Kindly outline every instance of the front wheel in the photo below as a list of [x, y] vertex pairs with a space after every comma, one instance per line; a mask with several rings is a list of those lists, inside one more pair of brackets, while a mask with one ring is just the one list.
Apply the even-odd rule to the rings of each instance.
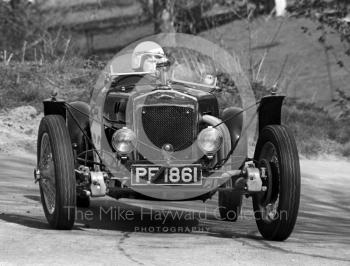
[[73, 227], [75, 216], [76, 196], [75, 179], [74, 160], [71, 142], [65, 122], [62, 116], [56, 115], [48, 115], [43, 118], [40, 124], [39, 128], [37, 153], [38, 167], [40, 174], [39, 182], [41, 198], [45, 215], [51, 227], [55, 229], [70, 229]]
[[292, 232], [296, 222], [299, 207], [300, 195], [300, 169], [298, 153], [295, 141], [293, 136], [289, 129], [280, 125], [271, 125], [264, 128], [260, 134], [256, 148], [254, 158], [259, 167], [264, 169], [262, 178], [263, 184], [267, 189], [264, 193], [260, 193], [253, 196], [253, 204], [256, 222], [259, 230], [263, 237], [270, 240], [282, 241], [288, 238]]

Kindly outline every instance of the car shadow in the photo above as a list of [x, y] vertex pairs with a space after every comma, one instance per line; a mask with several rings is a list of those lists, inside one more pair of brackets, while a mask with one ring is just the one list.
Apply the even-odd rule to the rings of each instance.
[[0, 213], [0, 220], [2, 220], [6, 222], [13, 223], [36, 229], [50, 229], [49, 225], [45, 220], [38, 217], [34, 217], [29, 215], [16, 214], [10, 213], [9, 214], [5, 213]]
[[161, 210], [142, 207], [132, 205], [118, 201], [108, 201], [93, 205], [88, 209], [77, 209], [76, 215], [77, 223], [83, 223], [85, 227], [108, 230], [118, 230], [132, 232], [138, 231], [143, 232], [149, 232], [149, 228], [153, 232], [159, 232], [168, 233], [175, 232], [174, 230], [170, 231], [164, 230], [166, 228], [192, 228], [199, 227], [199, 223], [198, 219], [192, 216], [182, 216], [177, 214], [176, 210]]
[[78, 227], [83, 228], [90, 228], [108, 230], [116, 230], [126, 232], [153, 233], [167, 234], [182, 233], [196, 234], [199, 233], [214, 237], [227, 238], [242, 238], [263, 239], [257, 232], [255, 223], [251, 223], [247, 226], [241, 221], [236, 228], [235, 223], [223, 221], [219, 219], [213, 213], [207, 214], [203, 217], [203, 212], [192, 210], [185, 210], [181, 208], [163, 208], [155, 206], [151, 203], [146, 204], [148, 207], [139, 206], [115, 200], [104, 200], [100, 201], [94, 201], [89, 209], [77, 209], [76, 216], [76, 223]]
[[[239, 219], [237, 223], [222, 221], [212, 213], [203, 217], [203, 212], [196, 210], [184, 210], [185, 207], [191, 208], [192, 202], [182, 203], [172, 208], [162, 207], [162, 204], [158, 203], [157, 204], [141, 201], [136, 204], [131, 204], [122, 200], [115, 200], [110, 198], [92, 199], [90, 208], [77, 208], [75, 213], [76, 221], [73, 230], [82, 230], [91, 229], [130, 232], [171, 234], [176, 233], [202, 234], [214, 237], [227, 238], [240, 238], [258, 240], [263, 240], [259, 233], [252, 217], [249, 219]], [[323, 206], [327, 207], [327, 211], [340, 205], [335, 203], [325, 202], [320, 199], [316, 200], [311, 196], [303, 195], [302, 199], [302, 203], [293, 236], [300, 240], [313, 242], [322, 237], [336, 241], [338, 243], [349, 244], [349, 233], [350, 228], [348, 215], [348, 209], [344, 206], [340, 206], [344, 213], [343, 217], [332, 215], [327, 216], [326, 210], [312, 211], [313, 206]], [[29, 213], [22, 214], [10, 213], [0, 213], [0, 220], [18, 224], [33, 228], [51, 230], [42, 211], [41, 215]], [[25, 198], [33, 201], [40, 202], [40, 196], [29, 194], [25, 194]], [[171, 205], [164, 202], [164, 205]], [[287, 241], [294, 241], [293, 238]], [[196, 205], [192, 208], [196, 209]], [[313, 205], [308, 206], [309, 203]]]
[[[199, 233], [215, 237], [228, 238], [244, 238], [263, 239], [252, 233], [247, 233], [247, 231], [235, 230], [235, 225], [229, 222], [221, 221], [212, 215], [207, 215], [204, 220], [201, 217], [202, 213], [198, 211], [185, 211], [179, 208], [165, 209], [157, 207], [142, 207], [123, 202], [112, 199], [100, 199], [98, 200], [92, 200], [90, 208], [77, 208], [75, 214], [75, 224], [72, 230], [85, 230], [90, 229], [120, 231], [123, 232], [130, 232], [170, 234], [179, 233], [195, 234]], [[35, 215], [29, 212], [25, 214], [11, 213], [0, 213], [0, 220], [36, 229], [52, 230], [48, 224], [44, 215], [43, 211], [41, 211], [41, 216], [37, 214]], [[25, 198], [40, 202], [40, 196], [30, 195], [24, 195]]]

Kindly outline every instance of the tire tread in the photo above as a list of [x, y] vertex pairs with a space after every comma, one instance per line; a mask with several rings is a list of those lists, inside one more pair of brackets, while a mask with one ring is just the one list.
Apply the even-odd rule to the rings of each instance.
[[[254, 157], [257, 161], [259, 158], [259, 154], [264, 144], [267, 140], [272, 142], [275, 145], [280, 162], [280, 175], [282, 178], [280, 181], [280, 190], [279, 205], [282, 209], [287, 211], [287, 219], [280, 219], [277, 223], [273, 222], [272, 224], [267, 224], [260, 219], [256, 221], [260, 232], [263, 236], [263, 237], [271, 240], [282, 241], [288, 238], [293, 230], [295, 225], [299, 207], [300, 199], [300, 169], [299, 158], [295, 140], [291, 132], [287, 127], [280, 125], [269, 125], [263, 129], [259, 138]], [[258, 211], [257, 202], [253, 203], [255, 212]]]
[[56, 193], [56, 205], [54, 213], [51, 216], [44, 207], [45, 214], [51, 226], [56, 229], [72, 229], [74, 222], [76, 198], [75, 183], [74, 158], [69, 134], [63, 117], [58, 115], [47, 115], [42, 120], [39, 127], [38, 144], [38, 162], [40, 157], [40, 147], [42, 135], [46, 132], [48, 133], [51, 147], [53, 155], [53, 159], [55, 167]]

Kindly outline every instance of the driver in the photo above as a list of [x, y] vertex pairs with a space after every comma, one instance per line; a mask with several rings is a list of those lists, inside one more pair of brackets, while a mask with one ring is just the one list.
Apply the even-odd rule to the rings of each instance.
[[155, 74], [156, 70], [156, 65], [159, 59], [166, 57], [165, 56], [164, 51], [160, 45], [154, 42], [150, 41], [144, 41], [146, 42], [142, 42], [136, 46], [132, 54], [132, 69], [137, 72], [148, 72], [152, 74]]

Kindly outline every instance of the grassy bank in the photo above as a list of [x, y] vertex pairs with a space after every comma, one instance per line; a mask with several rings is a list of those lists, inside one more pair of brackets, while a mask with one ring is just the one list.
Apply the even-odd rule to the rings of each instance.
[[287, 99], [283, 107], [282, 117], [283, 123], [289, 126], [295, 134], [299, 151], [302, 154], [308, 157], [313, 156], [323, 156], [332, 155], [350, 157], [350, 117], [340, 119], [332, 116], [325, 110], [322, 108], [310, 103], [298, 102]]
[[47, 98], [55, 91], [59, 92], [59, 97], [73, 101], [77, 99], [88, 100], [89, 92], [93, 86], [101, 67], [94, 61], [74, 58], [69, 60], [39, 63], [37, 62], [23, 62], [25, 63], [12, 62], [8, 65], [0, 64], [0, 108], [11, 108], [23, 105], [32, 105], [40, 111], [42, 107], [41, 103], [43, 99]]

